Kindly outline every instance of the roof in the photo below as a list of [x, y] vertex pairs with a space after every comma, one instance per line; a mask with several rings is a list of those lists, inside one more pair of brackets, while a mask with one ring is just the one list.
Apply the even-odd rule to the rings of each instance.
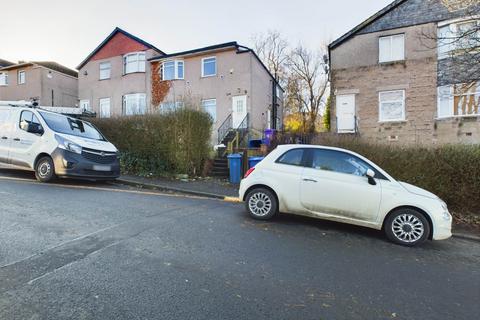
[[9, 66], [15, 64], [11, 62], [3, 59], [0, 59], [0, 68], [3, 67]]
[[148, 59], [148, 61], [157, 61], [166, 59], [174, 57], [183, 57], [191, 55], [194, 55], [198, 53], [206, 53], [212, 51], [217, 51], [223, 49], [231, 48], [237, 50], [237, 54], [251, 52], [257, 60], [271, 78], [280, 88], [283, 92], [284, 90], [262, 61], [255, 52], [254, 50], [245, 46], [240, 45], [235, 41], [231, 41], [233, 42], [229, 42], [208, 46], [199, 48], [185, 51], [157, 56]]
[[209, 46], [180, 52], [158, 56], [153, 57], [147, 60], [152, 61], [157, 60], [174, 57], [184, 56], [210, 51], [215, 51], [217, 50], [231, 47], [235, 49], [239, 47], [238, 43], [234, 41], [232, 42], [228, 42], [220, 44], [214, 45]]
[[334, 41], [329, 45], [329, 48], [332, 49], [336, 47], [352, 37], [361, 30], [380, 18], [406, 1], [408, 0], [395, 0], [387, 6], [382, 9], [361, 23]]
[[133, 35], [118, 27], [116, 27], [104, 40], [100, 45], [95, 48], [77, 67], [77, 70], [81, 69], [92, 57], [110, 41], [117, 33], [121, 33], [126, 36], [144, 45], [149, 48], [157, 51], [161, 53], [161, 55], [165, 53], [159, 49], [151, 44]]
[[17, 64], [13, 64], [2, 68], [0, 68], [0, 70], [9, 70], [24, 67], [36, 65], [44, 67], [51, 70], [55, 71], [74, 77], [78, 78], [78, 72], [60, 64], [56, 62], [52, 61], [32, 61], [30, 62], [22, 62]]

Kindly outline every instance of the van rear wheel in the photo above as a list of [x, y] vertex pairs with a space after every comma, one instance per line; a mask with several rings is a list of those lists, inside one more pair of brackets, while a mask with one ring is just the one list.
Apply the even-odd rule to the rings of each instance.
[[50, 182], [56, 178], [55, 174], [55, 170], [53, 161], [50, 157], [46, 156], [38, 160], [36, 164], [35, 171], [35, 175], [37, 180], [41, 182]]

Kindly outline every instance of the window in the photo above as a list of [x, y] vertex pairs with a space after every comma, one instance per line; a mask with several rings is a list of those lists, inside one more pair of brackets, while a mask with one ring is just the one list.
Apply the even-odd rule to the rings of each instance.
[[18, 84], [25, 84], [26, 82], [26, 76], [25, 71], [18, 71]]
[[392, 121], [405, 121], [405, 90], [398, 90], [396, 91], [389, 91], [379, 92], [379, 122]]
[[209, 114], [212, 118], [214, 123], [216, 122], [216, 99], [209, 99], [205, 100], [202, 100], [201, 106], [202, 104], [202, 109]]
[[303, 161], [304, 149], [295, 149], [288, 151], [279, 158], [276, 162], [282, 164], [298, 166], [302, 166], [303, 165]]
[[111, 75], [111, 63], [109, 62], [104, 62], [100, 63], [100, 75], [99, 79], [102, 80], [106, 79], [110, 79]]
[[401, 35], [397, 35], [382, 37], [379, 38], [379, 63], [395, 61], [400, 61], [405, 59], [405, 51], [404, 34], [399, 34]]
[[471, 20], [457, 23], [453, 23], [439, 27], [437, 36], [438, 40], [438, 58], [441, 59], [448, 57], [459, 51], [476, 47], [479, 45], [480, 32], [477, 26], [480, 26], [480, 20]]
[[111, 114], [110, 107], [110, 98], [103, 98], [99, 100], [99, 114], [100, 118], [110, 118]]
[[90, 107], [90, 101], [88, 100], [80, 100], [80, 108], [83, 110], [88, 111], [92, 111]]
[[202, 61], [202, 77], [215, 76], [217, 71], [216, 58], [217, 57], [211, 57], [207, 58], [203, 58]]
[[179, 101], [175, 102], [165, 102], [160, 104], [160, 112], [165, 113], [174, 111], [180, 109], [184, 107], [184, 105], [183, 101]]
[[321, 149], [314, 149], [313, 152], [311, 166], [314, 169], [361, 176], [365, 176], [368, 169], [375, 171], [375, 178], [386, 179], [380, 172], [363, 160], [353, 155], [340, 151]]
[[463, 84], [444, 86], [438, 88], [438, 93], [437, 114], [438, 118], [458, 116], [473, 116], [480, 115], [480, 82], [473, 82], [469, 84]]
[[162, 79], [165, 80], [184, 79], [184, 62], [180, 60], [175, 60], [173, 61], [167, 61], [163, 62], [162, 67]]
[[137, 52], [139, 53], [134, 53], [128, 54], [124, 56], [124, 74], [127, 74], [137, 72], [145, 72], [145, 53], [143, 52]]
[[127, 115], [134, 115], [145, 114], [146, 112], [146, 94], [142, 93], [136, 93], [138, 94], [133, 94], [125, 95], [123, 98], [123, 106], [124, 114]]
[[7, 86], [8, 84], [8, 72], [0, 72], [0, 86]]
[[30, 111], [22, 111], [20, 118], [19, 126], [21, 130], [27, 131], [28, 129], [28, 125], [32, 124], [37, 125], [40, 129], [41, 127], [41, 125], [37, 117]]

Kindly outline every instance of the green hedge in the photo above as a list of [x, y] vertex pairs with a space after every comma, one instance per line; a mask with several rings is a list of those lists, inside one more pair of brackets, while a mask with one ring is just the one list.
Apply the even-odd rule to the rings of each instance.
[[448, 145], [429, 148], [425, 147], [412, 147], [361, 143], [354, 139], [342, 139], [320, 138], [315, 142], [325, 145], [336, 146], [354, 151], [368, 158], [380, 166], [396, 179], [413, 184], [432, 192], [437, 195], [447, 203], [451, 211], [463, 215], [474, 215], [477, 222], [480, 215], [480, 145]]
[[187, 174], [195, 176], [201, 174], [205, 161], [209, 158], [212, 122], [211, 117], [206, 113], [188, 109], [182, 109], [168, 113], [122, 117], [106, 119], [93, 119], [93, 122], [107, 138], [111, 142], [121, 151], [122, 172], [132, 174], [144, 175], [151, 174], [157, 175], [174, 174]]

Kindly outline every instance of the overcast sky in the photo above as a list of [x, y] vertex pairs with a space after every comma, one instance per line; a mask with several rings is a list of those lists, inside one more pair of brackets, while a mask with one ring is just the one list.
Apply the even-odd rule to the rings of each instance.
[[251, 36], [272, 29], [278, 30], [285, 35], [292, 44], [302, 42], [312, 48], [316, 48], [335, 39], [388, 4], [392, 0], [201, 0], [29, 0], [0, 0], [0, 58], [15, 62], [19, 60], [54, 60], [74, 69], [117, 25], [168, 53], [196, 48], [229, 41], [237, 41], [244, 45], [251, 46]]

